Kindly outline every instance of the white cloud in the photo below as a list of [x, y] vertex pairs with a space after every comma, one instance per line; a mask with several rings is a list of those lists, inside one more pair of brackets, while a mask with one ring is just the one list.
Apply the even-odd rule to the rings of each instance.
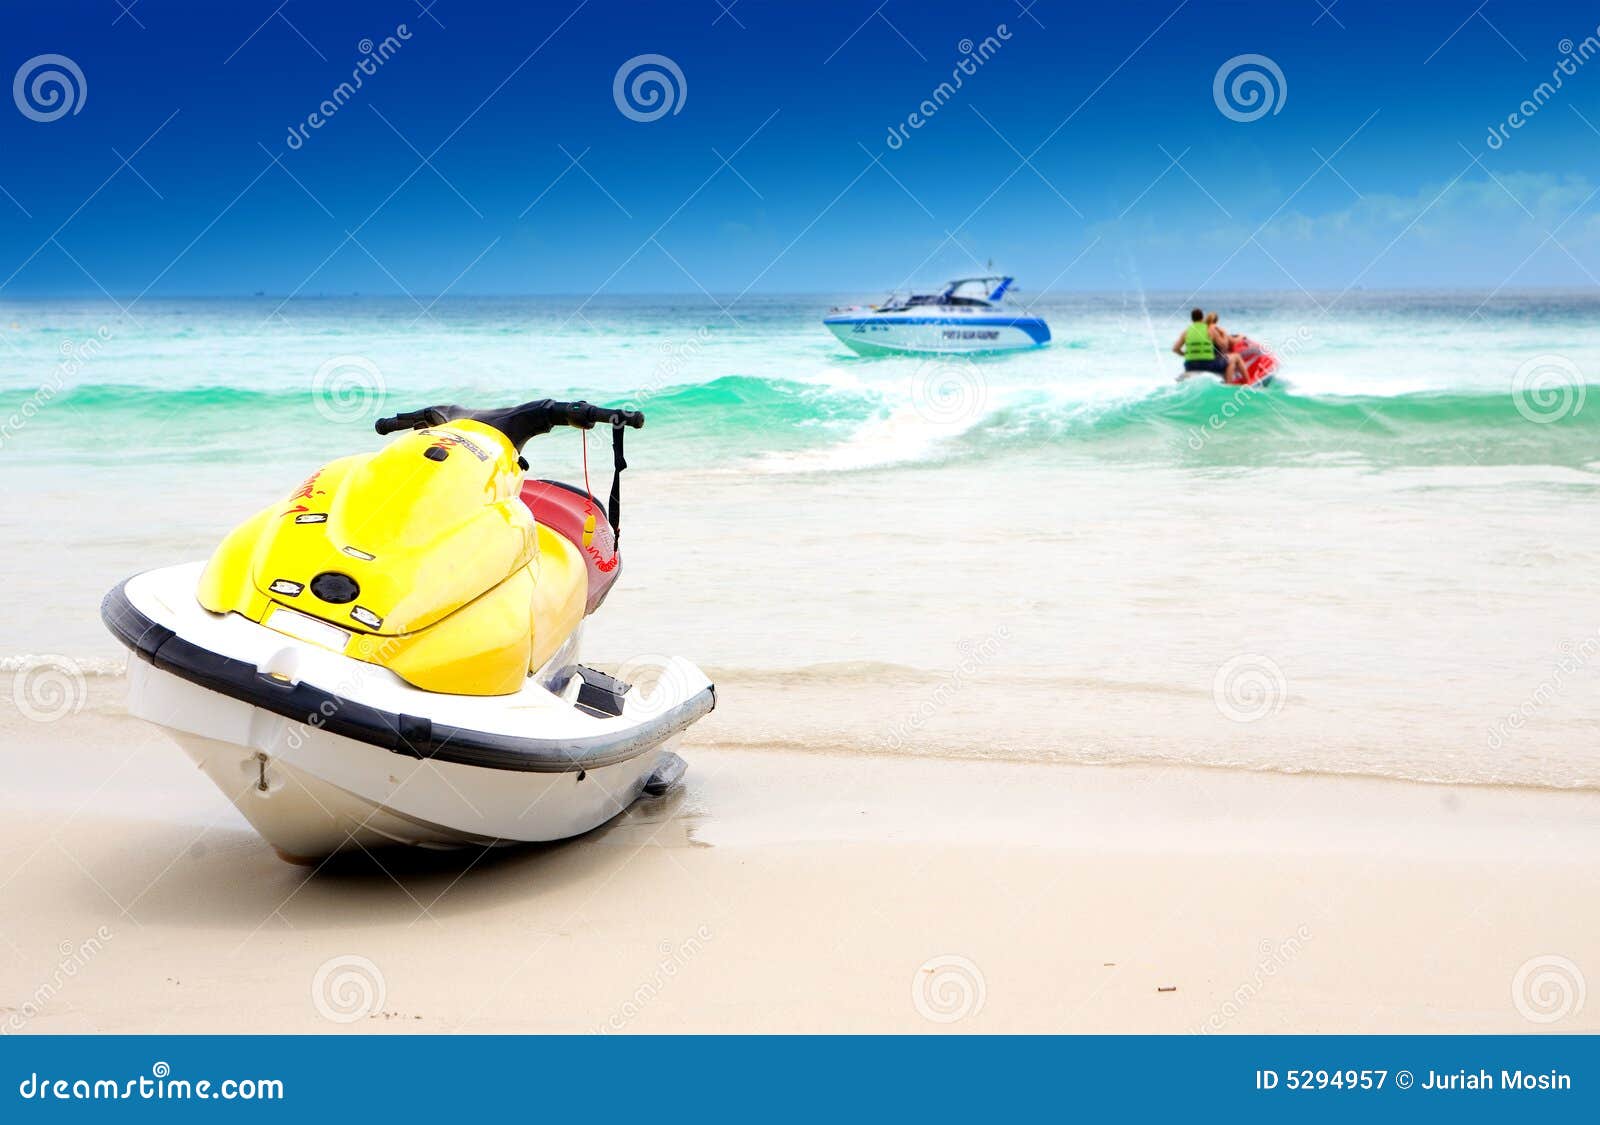
[[1140, 217], [1099, 224], [1093, 229], [1116, 254], [1156, 266], [1168, 284], [1195, 286], [1216, 269], [1210, 288], [1278, 288], [1298, 283], [1313, 288], [1376, 287], [1396, 285], [1463, 286], [1594, 284], [1590, 274], [1600, 276], [1600, 194], [1585, 176], [1526, 172], [1496, 173], [1498, 181], [1477, 168], [1458, 180], [1426, 184], [1407, 196], [1372, 191], [1342, 207], [1311, 214], [1292, 206], [1262, 224], [1267, 215], [1204, 219], [1197, 212], [1181, 222]]

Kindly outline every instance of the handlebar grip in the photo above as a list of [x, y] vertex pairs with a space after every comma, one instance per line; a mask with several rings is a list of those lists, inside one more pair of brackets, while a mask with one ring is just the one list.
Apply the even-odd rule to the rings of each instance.
[[437, 407], [429, 407], [417, 411], [403, 412], [391, 417], [375, 420], [374, 427], [376, 434], [387, 435], [401, 430], [421, 428], [425, 426], [438, 424], [446, 420], [445, 411]]
[[636, 429], [642, 427], [645, 419], [642, 412], [596, 406], [584, 401], [563, 404], [566, 423], [575, 427], [587, 429], [601, 423], [606, 423], [615, 426], [625, 426]]
[[637, 429], [643, 426], [645, 419], [642, 412], [619, 409], [601, 408], [591, 408], [594, 413], [594, 422], [605, 422], [615, 426], [624, 426]]

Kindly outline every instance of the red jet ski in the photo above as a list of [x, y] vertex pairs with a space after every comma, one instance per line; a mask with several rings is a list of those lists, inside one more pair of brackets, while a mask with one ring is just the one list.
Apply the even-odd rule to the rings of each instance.
[[1241, 335], [1233, 337], [1233, 353], [1241, 355], [1245, 376], [1241, 379], [1224, 379], [1225, 383], [1232, 385], [1269, 385], [1278, 365], [1276, 358], [1261, 344]]

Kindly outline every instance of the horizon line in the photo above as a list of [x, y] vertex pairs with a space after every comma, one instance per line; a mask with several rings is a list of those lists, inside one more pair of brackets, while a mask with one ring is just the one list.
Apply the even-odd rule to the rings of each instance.
[[[619, 290], [607, 291], [535, 290], [468, 293], [330, 292], [285, 294], [263, 290], [160, 294], [113, 294], [102, 291], [18, 294], [0, 294], [0, 304], [60, 300], [125, 302], [129, 305], [154, 301], [212, 300], [275, 300], [287, 302], [362, 299], [444, 302], [554, 298], [592, 301], [607, 298], [674, 298], [726, 308], [748, 298], [835, 297], [843, 293], [865, 292], [870, 293], [901, 292], [918, 288], [917, 284], [889, 288], [880, 285], [818, 289], [803, 289], [721, 293], [692, 290]], [[1517, 286], [1455, 285], [1361, 286], [1346, 288], [1245, 288], [1208, 290], [1215, 295], [1244, 296], [1293, 296], [1312, 297], [1355, 293], [1485, 295], [1491, 298], [1519, 294], [1592, 294], [1600, 299], [1600, 289], [1592, 285], [1551, 284]], [[1180, 288], [1127, 286], [1111, 287], [1058, 288], [1034, 291], [1020, 285], [1009, 292], [1045, 295], [1096, 295], [1141, 292], [1148, 295], [1184, 294], [1198, 297], [1202, 294]]]

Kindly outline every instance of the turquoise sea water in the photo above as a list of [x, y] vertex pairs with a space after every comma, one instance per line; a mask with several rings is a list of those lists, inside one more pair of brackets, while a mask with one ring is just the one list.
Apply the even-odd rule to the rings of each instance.
[[[1600, 526], [1600, 298], [1588, 293], [1235, 295], [1210, 299], [1227, 325], [1278, 350], [1281, 379], [1265, 392], [1178, 381], [1171, 345], [1186, 319], [1187, 295], [1131, 292], [1039, 299], [1056, 339], [1048, 349], [976, 360], [854, 357], [820, 326], [829, 305], [874, 295], [746, 298], [725, 309], [705, 298], [342, 299], [147, 300], [123, 314], [109, 302], [0, 301], [0, 467], [11, 610], [0, 627], [0, 669], [59, 653], [86, 670], [115, 669], [123, 656], [97, 621], [100, 595], [133, 571], [205, 556], [228, 528], [332, 457], [378, 445], [374, 417], [444, 401], [486, 407], [553, 395], [635, 405], [649, 420], [629, 441], [624, 577], [585, 638], [590, 660], [616, 663], [642, 652], [685, 653], [715, 672], [725, 701], [698, 737], [734, 744], [1096, 761], [1154, 761], [1570, 786], [1600, 786], [1592, 748], [1600, 722], [1600, 610], [1591, 593]], [[579, 479], [582, 439], [561, 431], [528, 446], [536, 474]], [[610, 459], [591, 441], [597, 490]]]
[[119, 464], [254, 459], [264, 426], [292, 429], [305, 448], [341, 452], [377, 414], [444, 401], [493, 406], [551, 394], [637, 404], [651, 415], [650, 445], [660, 464], [813, 471], [985, 459], [1032, 447], [1052, 457], [1199, 466], [1301, 464], [1332, 457], [1384, 464], [1590, 464], [1600, 443], [1600, 401], [1581, 408], [1600, 372], [1600, 300], [1593, 294], [1373, 294], [1289, 295], [1218, 298], [1226, 323], [1283, 351], [1282, 378], [1269, 395], [1242, 395], [1208, 381], [1177, 384], [1169, 346], [1182, 325], [1183, 295], [1129, 293], [1042, 299], [1034, 305], [1054, 326], [1055, 345], [1037, 352], [969, 361], [855, 358], [819, 326], [831, 297], [749, 298], [724, 311], [706, 299], [614, 298], [443, 299], [426, 309], [406, 299], [210, 300], [143, 302], [124, 317], [109, 302], [0, 304], [0, 419], [11, 418], [4, 448], [31, 458], [96, 456], [108, 438], [120, 442]]

